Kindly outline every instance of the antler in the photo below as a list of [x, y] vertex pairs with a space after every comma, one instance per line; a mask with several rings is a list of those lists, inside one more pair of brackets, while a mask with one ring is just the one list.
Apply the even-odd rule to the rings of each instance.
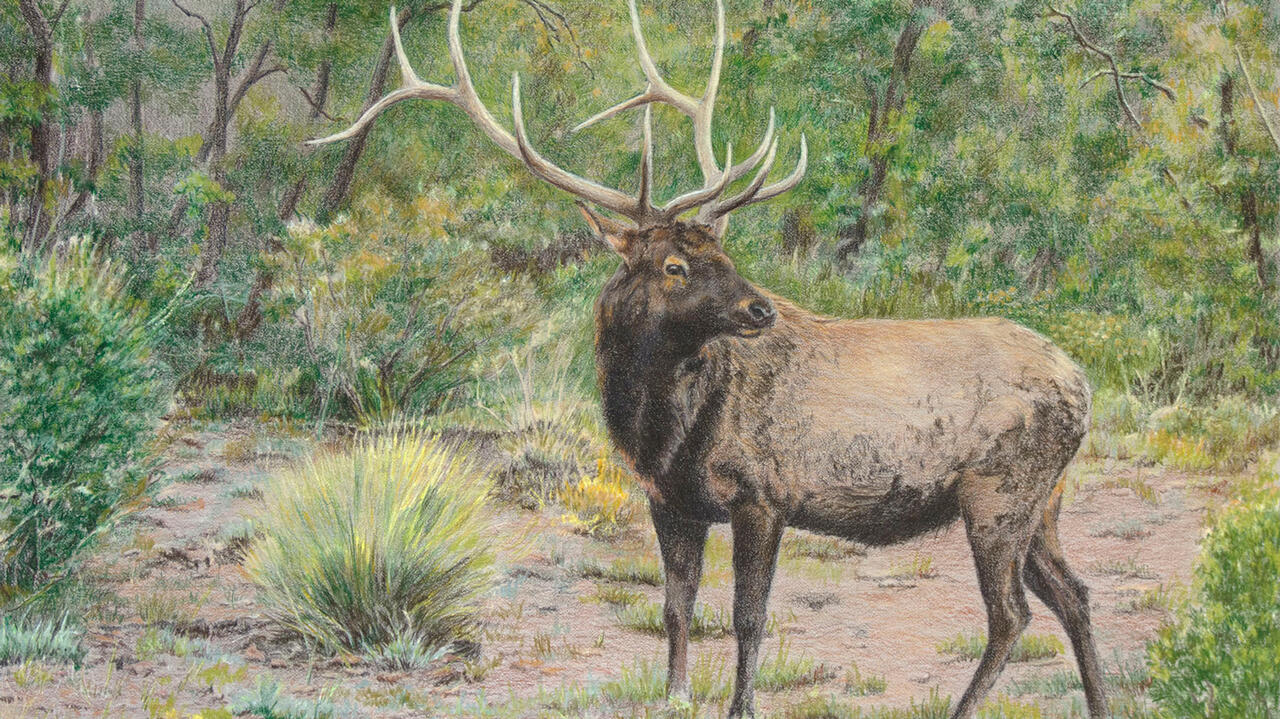
[[[697, 219], [715, 224], [719, 234], [723, 233], [728, 213], [746, 205], [772, 198], [793, 188], [802, 178], [807, 166], [807, 145], [805, 134], [801, 132], [799, 160], [793, 172], [781, 181], [767, 185], [763, 184], [771, 168], [776, 151], [774, 108], [770, 108], [767, 128], [758, 148], [740, 164], [734, 165], [726, 159], [725, 167], [730, 168], [726, 182], [722, 176], [726, 174], [716, 162], [712, 150], [712, 120], [722, 66], [725, 40], [724, 0], [716, 0], [716, 32], [712, 63], [707, 85], [700, 99], [695, 99], [675, 89], [661, 76], [649, 52], [642, 30], [635, 0], [627, 0], [632, 30], [637, 47], [639, 63], [646, 77], [647, 85], [645, 91], [594, 115], [575, 127], [575, 132], [627, 110], [661, 101], [690, 118], [693, 124], [695, 152], [703, 176], [704, 190], [720, 187], [743, 177], [754, 168], [761, 167], [751, 184], [739, 194], [725, 200], [714, 200], [720, 193], [712, 193], [702, 205]], [[683, 206], [676, 214], [697, 205]], [[672, 202], [663, 211], [674, 209]]]
[[[457, 106], [502, 150], [521, 161], [537, 177], [580, 198], [628, 218], [641, 227], [666, 222], [695, 207], [702, 207], [698, 217], [723, 232], [729, 211], [767, 199], [794, 187], [803, 175], [807, 161], [807, 146], [802, 132], [799, 163], [791, 175], [776, 184], [764, 185], [776, 155], [775, 116], [771, 107], [765, 135], [758, 149], [742, 163], [733, 165], [731, 146], [726, 146], [723, 171], [714, 156], [711, 134], [711, 120], [718, 86], [725, 39], [723, 1], [717, 0], [716, 43], [710, 78], [702, 97], [696, 101], [674, 89], [661, 77], [645, 45], [634, 0], [628, 0], [640, 64], [649, 82], [646, 92], [598, 114], [577, 126], [575, 131], [627, 109], [644, 106], [639, 192], [634, 197], [564, 170], [548, 160], [530, 145], [523, 119], [519, 74], [512, 75], [513, 134], [500, 125], [477, 95], [464, 57], [459, 32], [462, 0], [453, 0], [446, 32], [449, 54], [456, 78], [454, 85], [446, 86], [421, 81], [410, 65], [401, 41], [394, 5], [390, 10], [391, 31], [403, 85], [373, 104], [347, 130], [307, 143], [317, 145], [347, 139], [360, 132], [389, 107], [409, 99], [440, 100]], [[652, 120], [649, 106], [656, 101], [669, 104], [693, 120], [695, 152], [704, 178], [703, 186], [672, 199], [660, 208], [652, 204]], [[730, 183], [759, 166], [756, 177], [741, 193], [725, 200], [718, 200]]]
[[[402, 77], [402, 87], [388, 94], [371, 106], [346, 130], [323, 138], [312, 140], [307, 144], [317, 145], [348, 139], [361, 131], [388, 108], [403, 101], [415, 99], [444, 101], [459, 107], [487, 137], [508, 154], [523, 161], [536, 176], [576, 196], [641, 223], [652, 221], [650, 208], [644, 208], [635, 198], [567, 171], [547, 160], [529, 145], [525, 137], [518, 101], [515, 106], [516, 136], [508, 132], [493, 116], [476, 93], [463, 52], [459, 31], [462, 0], [453, 0], [448, 23], [447, 38], [449, 54], [456, 78], [454, 86], [444, 86], [419, 80], [406, 55], [398, 29], [395, 6], [390, 7], [390, 22], [394, 45]], [[513, 81], [513, 92], [518, 98], [518, 75]]]

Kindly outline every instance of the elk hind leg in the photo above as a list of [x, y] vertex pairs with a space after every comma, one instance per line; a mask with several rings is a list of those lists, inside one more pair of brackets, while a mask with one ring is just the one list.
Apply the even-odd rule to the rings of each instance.
[[1103, 687], [1102, 674], [1090, 622], [1087, 587], [1071, 570], [1064, 559], [1057, 533], [1057, 516], [1061, 497], [1056, 493], [1050, 507], [1045, 510], [1043, 523], [1032, 540], [1023, 572], [1025, 583], [1059, 619], [1070, 639], [1080, 672], [1090, 716], [1097, 719], [1107, 716], [1108, 708]]
[[708, 524], [684, 519], [651, 501], [651, 512], [658, 540], [666, 577], [665, 586], [664, 623], [668, 641], [668, 666], [667, 689], [668, 696], [688, 698], [690, 691], [687, 675], [687, 653], [690, 628], [702, 569], [703, 555], [709, 528]]
[[989, 693], [1007, 663], [1014, 645], [1032, 617], [1023, 591], [1022, 568], [1034, 522], [1040, 518], [1019, 492], [1001, 491], [1002, 480], [996, 477], [969, 477], [961, 489], [961, 508], [974, 558], [978, 581], [988, 618], [987, 644], [973, 677], [952, 714], [952, 719], [967, 719], [973, 716], [984, 697]]

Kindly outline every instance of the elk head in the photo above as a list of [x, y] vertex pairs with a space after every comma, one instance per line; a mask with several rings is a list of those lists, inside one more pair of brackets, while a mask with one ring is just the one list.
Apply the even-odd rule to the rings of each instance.
[[[775, 314], [771, 301], [738, 275], [720, 243], [732, 210], [777, 196], [798, 184], [807, 166], [807, 145], [802, 132], [796, 168], [786, 177], [774, 183], [766, 183], [777, 153], [774, 110], [770, 107], [767, 127], [758, 148], [739, 164], [732, 161], [732, 145], [726, 145], [723, 165], [716, 159], [712, 142], [712, 118], [722, 64], [725, 36], [723, 0], [716, 0], [715, 44], [709, 79], [702, 96], [695, 98], [676, 90], [663, 79], [647, 49], [634, 0], [627, 2], [646, 90], [591, 117], [573, 129], [577, 131], [627, 110], [643, 107], [639, 188], [633, 196], [561, 169], [531, 146], [524, 126], [519, 74], [512, 75], [513, 133], [500, 125], [476, 94], [462, 50], [459, 28], [463, 0], [453, 0], [447, 30], [447, 44], [456, 79], [451, 87], [424, 82], [417, 77], [404, 53], [394, 6], [390, 12], [391, 33], [404, 85], [372, 105], [349, 129], [311, 143], [326, 143], [353, 137], [390, 106], [408, 99], [440, 100], [459, 106], [500, 149], [520, 160], [533, 175], [579, 198], [584, 215], [597, 236], [623, 257], [623, 263], [605, 291], [630, 304], [632, 320], [694, 348], [715, 336], [727, 334], [752, 336], [772, 325]], [[703, 177], [703, 185], [656, 206], [651, 193], [653, 142], [651, 104], [667, 104], [692, 120], [694, 152]], [[735, 194], [726, 195], [729, 186], [755, 171], [750, 181]], [[588, 203], [629, 221], [623, 222], [592, 212]], [[696, 209], [696, 217], [683, 221], [680, 216]]]

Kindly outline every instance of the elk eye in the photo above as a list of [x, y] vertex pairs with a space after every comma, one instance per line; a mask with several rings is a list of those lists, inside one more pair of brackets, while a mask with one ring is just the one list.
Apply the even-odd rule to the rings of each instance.
[[687, 267], [684, 263], [669, 257], [664, 268], [665, 273], [669, 276], [687, 277]]

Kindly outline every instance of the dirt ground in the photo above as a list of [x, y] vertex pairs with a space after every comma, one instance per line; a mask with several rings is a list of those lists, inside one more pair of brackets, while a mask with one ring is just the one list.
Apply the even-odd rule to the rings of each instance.
[[[281, 693], [299, 700], [328, 699], [349, 716], [630, 716], [634, 712], [590, 698], [592, 690], [628, 671], [664, 672], [664, 639], [622, 626], [616, 608], [600, 597], [612, 588], [660, 604], [661, 586], [584, 578], [582, 567], [625, 557], [657, 562], [654, 536], [644, 516], [622, 537], [606, 543], [573, 534], [549, 511], [502, 510], [511, 541], [500, 568], [501, 583], [488, 601], [485, 629], [474, 654], [446, 657], [428, 670], [398, 673], [343, 659], [313, 660], [296, 644], [284, 640], [265, 617], [237, 561], [241, 521], [258, 503], [256, 489], [276, 470], [312, 449], [305, 441], [273, 438], [254, 425], [182, 431], [168, 451], [164, 471], [176, 480], [97, 552], [88, 569], [87, 657], [84, 667], [0, 668], [0, 717], [215, 717], [267, 677], [279, 682]], [[906, 706], [936, 693], [958, 697], [977, 662], [938, 651], [941, 642], [984, 632], [985, 618], [962, 526], [902, 544], [866, 550], [789, 533], [770, 603], [772, 633], [761, 654], [775, 657], [781, 640], [789, 657], [809, 657], [820, 666], [811, 685], [757, 696], [762, 715], [783, 716], [808, 698], [832, 696], [852, 706]], [[1202, 528], [1202, 513], [1221, 494], [1224, 479], [1101, 460], [1079, 459], [1069, 472], [1061, 532], [1067, 557], [1091, 588], [1094, 629], [1108, 671], [1142, 666], [1144, 645], [1163, 620], [1170, 594], [1188, 582]], [[994, 692], [1043, 707], [1045, 716], [1083, 715], [1081, 692], [1052, 685], [1075, 672], [1069, 648], [1054, 657], [1010, 664]], [[732, 587], [726, 527], [713, 533], [700, 602], [728, 617]], [[722, 634], [695, 642], [690, 655], [720, 684], [727, 685], [732, 674], [733, 638]], [[1027, 633], [1067, 639], [1048, 610], [1029, 594], [1034, 619]], [[858, 697], [857, 678], [884, 677], [883, 693]], [[719, 699], [708, 708], [711, 716], [724, 715]]]

